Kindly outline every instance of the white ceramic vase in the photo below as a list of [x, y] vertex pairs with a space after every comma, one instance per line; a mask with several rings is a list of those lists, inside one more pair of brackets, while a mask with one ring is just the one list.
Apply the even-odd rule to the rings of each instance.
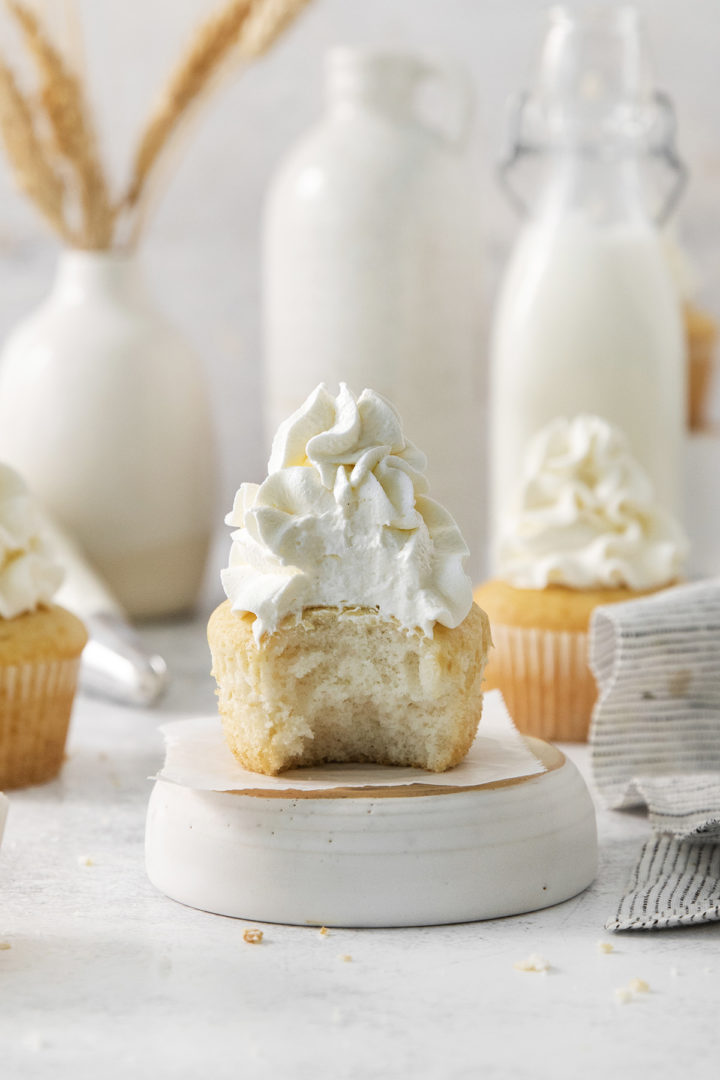
[[77, 540], [127, 611], [135, 617], [155, 617], [187, 611], [197, 602], [213, 523], [216, 469], [213, 434], [204, 376], [198, 356], [178, 331], [160, 314], [146, 291], [135, 258], [119, 254], [71, 251], [62, 255], [55, 285], [47, 301], [9, 336], [0, 361], [0, 459], [14, 465], [61, 525]]

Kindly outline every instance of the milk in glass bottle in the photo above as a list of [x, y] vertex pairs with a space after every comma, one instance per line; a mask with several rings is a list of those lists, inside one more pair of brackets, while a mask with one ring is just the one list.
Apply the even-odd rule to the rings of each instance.
[[472, 172], [465, 153], [471, 99], [463, 79], [453, 70], [408, 53], [335, 48], [327, 56], [327, 107], [324, 117], [288, 153], [273, 178], [265, 208], [263, 276], [265, 335], [265, 398], [267, 431], [272, 432], [321, 380], [334, 387], [345, 380], [357, 394], [367, 385], [389, 398], [401, 414], [406, 435], [427, 454], [430, 494], [450, 508], [471, 547], [480, 530], [482, 474], [475, 395], [480, 353], [480, 317], [478, 200]]
[[[651, 476], [659, 500], [674, 512], [678, 509], [685, 408], [685, 348], [680, 305], [668, 271], [656, 219], [667, 215], [682, 184], [683, 170], [673, 148], [672, 115], [668, 101], [652, 89], [637, 13], [631, 7], [574, 12], [552, 9], [535, 90], [520, 101], [515, 146], [502, 172], [509, 181], [509, 166], [522, 158], [533, 163], [538, 181], [502, 285], [493, 326], [490, 376], [492, 529], [495, 540], [521, 475], [523, 458], [530, 438], [551, 419], [585, 412], [599, 415], [625, 430], [635, 454]], [[662, 207], [653, 206], [649, 193], [651, 165], [670, 165]]]

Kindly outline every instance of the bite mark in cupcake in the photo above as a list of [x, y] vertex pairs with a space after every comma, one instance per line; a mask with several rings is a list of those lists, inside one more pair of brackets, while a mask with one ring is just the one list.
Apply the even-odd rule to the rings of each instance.
[[335, 761], [365, 761], [418, 766], [441, 771], [461, 760], [472, 742], [480, 716], [482, 673], [489, 643], [487, 619], [473, 604], [471, 583], [462, 566], [468, 549], [450, 513], [428, 496], [424, 455], [405, 438], [399, 417], [388, 401], [367, 389], [357, 399], [343, 383], [335, 396], [322, 384], [277, 431], [264, 483], [241, 486], [227, 522], [235, 527], [229, 567], [221, 575], [228, 599], [212, 616], [208, 630], [223, 726], [232, 751], [246, 767], [271, 774], [293, 766]]

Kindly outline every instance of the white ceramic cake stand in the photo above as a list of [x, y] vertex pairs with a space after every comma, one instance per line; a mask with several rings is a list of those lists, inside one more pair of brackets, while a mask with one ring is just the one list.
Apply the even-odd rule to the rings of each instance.
[[595, 815], [589, 792], [576, 767], [556, 748], [535, 738], [527, 742], [548, 769], [542, 774], [462, 789], [448, 785], [332, 790], [315, 793], [286, 790], [274, 792], [207, 792], [158, 779], [151, 796], [146, 827], [146, 868], [151, 881], [161, 891], [181, 903], [210, 912], [257, 921], [349, 927], [380, 927], [424, 925], [488, 919], [547, 907], [576, 895], [591, 883], [596, 873], [597, 853]]

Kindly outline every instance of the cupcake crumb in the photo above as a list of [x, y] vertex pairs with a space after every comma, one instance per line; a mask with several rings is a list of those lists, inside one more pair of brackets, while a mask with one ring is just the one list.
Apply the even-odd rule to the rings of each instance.
[[84, 866], [89, 867], [95, 865], [93, 860], [91, 856], [87, 855], [79, 855], [77, 858], [78, 866]]
[[0, 941], [0, 951], [4, 951], [8, 950], [12, 948], [11, 943], [4, 941]]
[[329, 932], [327, 927], [323, 926], [319, 929], [318, 933], [322, 937], [327, 937]]
[[611, 954], [614, 950], [614, 945], [610, 942], [609, 942], [600, 939], [597, 943], [597, 949], [600, 953], [605, 954]]
[[342, 961], [347, 963], [352, 961], [352, 956], [349, 954], [341, 954], [339, 958]]
[[243, 939], [246, 943], [253, 944], [259, 944], [263, 941], [264, 932], [257, 928], [246, 928], [243, 933]]
[[614, 992], [616, 1001], [620, 1004], [626, 1004], [636, 998], [638, 994], [647, 994], [650, 990], [650, 986], [645, 980], [638, 977], [634, 977], [629, 982], [627, 986], [616, 988]]
[[517, 970], [525, 972], [536, 972], [546, 974], [549, 970], [550, 966], [546, 960], [539, 954], [533, 953], [523, 960], [515, 962], [513, 966]]

